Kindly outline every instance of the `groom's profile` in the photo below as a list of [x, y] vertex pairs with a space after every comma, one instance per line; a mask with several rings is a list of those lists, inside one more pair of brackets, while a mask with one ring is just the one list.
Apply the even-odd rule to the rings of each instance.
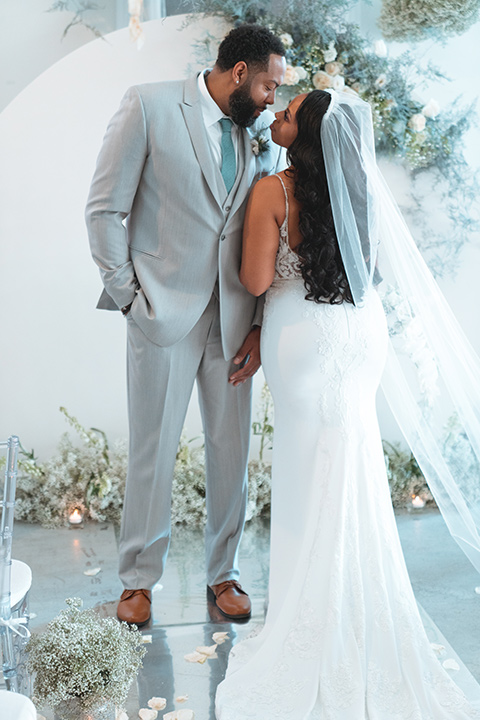
[[97, 307], [122, 311], [127, 321], [127, 379], [129, 422], [129, 462], [120, 540], [120, 578], [125, 588], [116, 611], [119, 619], [142, 626], [150, 619], [151, 590], [163, 572], [170, 540], [171, 487], [177, 448], [195, 379], [205, 434], [207, 519], [205, 532], [207, 585], [210, 598], [227, 618], [238, 619], [250, 616], [250, 600], [239, 583], [238, 550], [245, 519], [247, 492], [246, 470], [250, 435], [251, 377], [260, 365], [259, 344], [261, 308], [239, 282], [242, 226], [249, 188], [261, 177], [284, 169], [279, 147], [268, 141], [260, 153], [254, 139], [260, 133], [268, 136], [273, 114], [263, 112], [274, 100], [276, 88], [283, 82], [286, 67], [284, 46], [268, 29], [254, 25], [243, 25], [232, 30], [221, 43], [214, 67], [188, 80], [147, 84], [129, 88], [107, 130], [90, 191], [86, 215], [92, 254], [99, 268], [105, 289]]

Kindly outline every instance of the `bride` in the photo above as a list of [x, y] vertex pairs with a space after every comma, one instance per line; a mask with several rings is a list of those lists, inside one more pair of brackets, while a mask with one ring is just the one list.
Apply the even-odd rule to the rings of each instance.
[[216, 703], [217, 720], [462, 720], [480, 716], [440, 663], [425, 634], [405, 566], [392, 508], [374, 400], [387, 358], [389, 342], [387, 319], [376, 287], [385, 271], [376, 251], [384, 243], [387, 224], [400, 233], [401, 218], [384, 216], [393, 203], [379, 190], [370, 107], [356, 96], [316, 90], [294, 99], [271, 126], [273, 141], [288, 148], [290, 166], [283, 173], [262, 179], [251, 194], [245, 223], [241, 281], [256, 296], [268, 290], [261, 339], [262, 363], [276, 407], [272, 478], [271, 546], [268, 613], [261, 632], [232, 648], [226, 678], [218, 687]]

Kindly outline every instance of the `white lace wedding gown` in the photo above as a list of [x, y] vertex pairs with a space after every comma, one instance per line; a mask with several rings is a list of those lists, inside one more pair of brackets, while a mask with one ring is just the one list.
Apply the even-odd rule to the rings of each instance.
[[437, 658], [425, 634], [405, 566], [392, 509], [374, 399], [386, 357], [387, 329], [381, 301], [373, 289], [360, 309], [348, 303], [333, 306], [306, 301], [297, 255], [288, 246], [288, 200], [286, 192], [287, 216], [281, 230], [274, 283], [268, 291], [262, 333], [262, 364], [275, 402], [275, 430], [273, 456], [269, 605], [265, 624], [260, 633], [235, 646], [230, 654], [226, 679], [217, 687], [216, 714], [219, 720], [455, 720], [479, 717]]

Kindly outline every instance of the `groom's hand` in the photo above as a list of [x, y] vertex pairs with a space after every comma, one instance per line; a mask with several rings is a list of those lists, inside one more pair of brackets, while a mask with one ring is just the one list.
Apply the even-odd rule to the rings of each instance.
[[229, 381], [232, 385], [237, 386], [245, 382], [248, 378], [252, 377], [261, 365], [260, 354], [260, 336], [261, 328], [257, 326], [250, 331], [241, 347], [232, 361], [236, 365], [241, 365], [241, 368], [230, 376]]

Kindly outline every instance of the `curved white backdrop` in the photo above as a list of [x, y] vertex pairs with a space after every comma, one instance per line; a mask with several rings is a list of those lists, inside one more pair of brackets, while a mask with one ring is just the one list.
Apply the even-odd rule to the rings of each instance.
[[0, 294], [2, 325], [0, 388], [0, 438], [16, 432], [27, 449], [33, 447], [45, 460], [67, 426], [58, 409], [62, 404], [84, 424], [104, 428], [111, 437], [126, 437], [124, 320], [120, 314], [94, 310], [101, 288], [99, 274], [90, 256], [83, 214], [95, 162], [108, 121], [117, 108], [124, 91], [132, 84], [185, 77], [197, 67], [194, 46], [207, 29], [221, 38], [224, 27], [217, 21], [200, 21], [180, 31], [185, 16], [177, 16], [144, 24], [145, 45], [140, 52], [132, 43], [126, 28], [79, 48], [38, 77], [0, 114], [0, 231], [1, 235]]
[[[217, 21], [204, 19], [180, 31], [185, 16], [176, 16], [144, 24], [145, 44], [140, 52], [131, 42], [127, 28], [82, 46], [38, 77], [0, 114], [0, 306], [1, 310], [0, 439], [15, 432], [27, 448], [34, 448], [43, 460], [50, 455], [67, 426], [58, 409], [62, 404], [84, 424], [104, 428], [110, 438], [126, 437], [125, 352], [124, 321], [120, 314], [94, 310], [102, 287], [97, 270], [90, 256], [83, 215], [91, 177], [106, 126], [128, 85], [184, 77], [199, 67], [194, 48], [207, 29], [220, 38], [226, 28]], [[480, 253], [478, 246], [470, 245], [464, 252], [462, 272], [455, 280], [442, 283], [448, 298], [475, 346], [480, 351], [480, 325], [477, 318], [476, 290]], [[401, 169], [382, 165], [399, 200], [405, 188], [405, 176]], [[187, 437], [198, 436], [200, 425], [198, 406], [194, 397], [187, 418]], [[470, 63], [462, 75], [464, 86], [477, 70]], [[451, 42], [451, 55], [457, 57], [462, 38]], [[257, 395], [263, 379], [260, 373], [256, 379]], [[472, 39], [469, 48], [479, 52]]]

